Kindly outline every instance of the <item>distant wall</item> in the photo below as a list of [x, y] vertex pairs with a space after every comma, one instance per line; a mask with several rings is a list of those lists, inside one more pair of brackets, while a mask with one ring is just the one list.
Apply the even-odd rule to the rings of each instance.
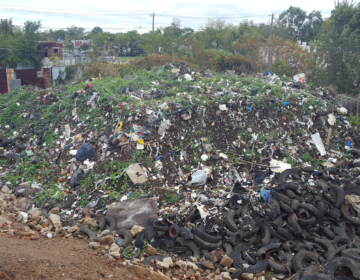
[[7, 78], [6, 69], [0, 69], [0, 93], [4, 93], [8, 92]]
[[27, 85], [37, 85], [37, 70], [33, 69], [15, 69], [16, 77], [16, 78], [21, 80], [21, 84], [22, 86]]

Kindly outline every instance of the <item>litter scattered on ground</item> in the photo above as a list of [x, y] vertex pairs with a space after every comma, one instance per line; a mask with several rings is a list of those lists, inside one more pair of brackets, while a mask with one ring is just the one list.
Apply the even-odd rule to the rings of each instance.
[[[284, 279], [337, 279], [334, 275], [359, 280], [360, 224], [359, 204], [360, 188], [360, 140], [358, 127], [350, 109], [341, 104], [333, 94], [325, 89], [309, 89], [304, 74], [296, 75], [290, 82], [272, 74], [244, 77], [230, 73], [220, 74], [194, 72], [182, 63], [157, 68], [134, 77], [116, 80], [98, 80], [83, 87], [78, 85], [54, 94], [58, 97], [50, 104], [37, 104], [36, 93], [16, 91], [7, 102], [17, 102], [17, 106], [0, 105], [0, 205], [1, 214], [9, 212], [10, 216], [0, 214], [0, 231], [36, 238], [70, 237], [89, 238], [89, 246], [116, 261], [143, 263], [161, 270], [168, 279]], [[13, 227], [14, 222], [24, 225], [20, 230]]]

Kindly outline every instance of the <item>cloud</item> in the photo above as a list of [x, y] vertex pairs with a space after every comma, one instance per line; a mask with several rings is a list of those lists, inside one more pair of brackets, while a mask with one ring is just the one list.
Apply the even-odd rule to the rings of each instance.
[[[116, 0], [105, 0], [99, 1], [79, 0], [75, 1], [71, 0], [53, 1], [31, 0], [12, 0], [11, 5], [0, 0], [1, 17], [9, 18], [13, 18], [14, 22], [19, 25], [28, 20], [41, 20], [43, 27], [63, 28], [73, 25], [81, 26], [90, 29], [95, 26], [100, 26], [104, 28], [119, 28], [113, 31], [137, 29], [141, 26], [146, 30], [150, 30], [151, 26], [151, 19], [150, 14], [153, 10], [156, 14], [156, 27], [169, 25], [172, 21], [173, 17], [179, 18], [183, 26], [198, 28], [205, 25], [209, 18], [223, 18], [229, 23], [237, 23], [246, 19], [258, 22], [268, 22], [269, 16], [273, 12], [277, 14], [287, 9], [290, 5], [299, 7], [309, 12], [315, 9], [322, 11], [325, 16], [329, 14], [334, 5], [332, 0], [278, 0], [274, 1], [262, 0], [247, 1], [243, 0], [201, 0], [191, 1], [187, 0], [181, 1], [177, 0], [165, 1], [156, 0], [152, 1], [148, 0], [124, 0], [120, 1]], [[119, 13], [115, 15], [111, 15], [108, 13]]]

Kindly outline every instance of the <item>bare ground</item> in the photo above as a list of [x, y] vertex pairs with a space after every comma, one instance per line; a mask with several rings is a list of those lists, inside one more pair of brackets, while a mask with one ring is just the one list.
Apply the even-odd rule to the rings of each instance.
[[161, 275], [140, 266], [128, 266], [120, 265], [121, 261], [110, 261], [105, 257], [100, 255], [95, 251], [89, 248], [86, 241], [75, 239], [65, 239], [61, 238], [32, 240], [21, 239], [2, 234], [0, 234], [0, 280], [84, 280], [113, 279], [120, 280], [124, 279], [131, 280], [150, 279], [148, 280], [167, 279]]

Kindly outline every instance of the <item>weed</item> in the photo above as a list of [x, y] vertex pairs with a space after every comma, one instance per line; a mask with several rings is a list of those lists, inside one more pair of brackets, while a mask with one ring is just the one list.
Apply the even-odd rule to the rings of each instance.
[[360, 116], [352, 115], [350, 116], [348, 117], [350, 118], [348, 118], [351, 124], [352, 125], [356, 126], [360, 126]]
[[49, 199], [53, 199], [55, 200], [62, 201], [65, 197], [65, 193], [61, 186], [57, 185], [59, 184], [52, 183], [47, 185], [46, 185], [42, 191], [38, 193], [35, 199], [35, 202], [39, 204], [40, 204]]
[[179, 201], [183, 199], [183, 196], [180, 195], [175, 192], [167, 191], [165, 191], [163, 200], [165, 204], [172, 204]]

